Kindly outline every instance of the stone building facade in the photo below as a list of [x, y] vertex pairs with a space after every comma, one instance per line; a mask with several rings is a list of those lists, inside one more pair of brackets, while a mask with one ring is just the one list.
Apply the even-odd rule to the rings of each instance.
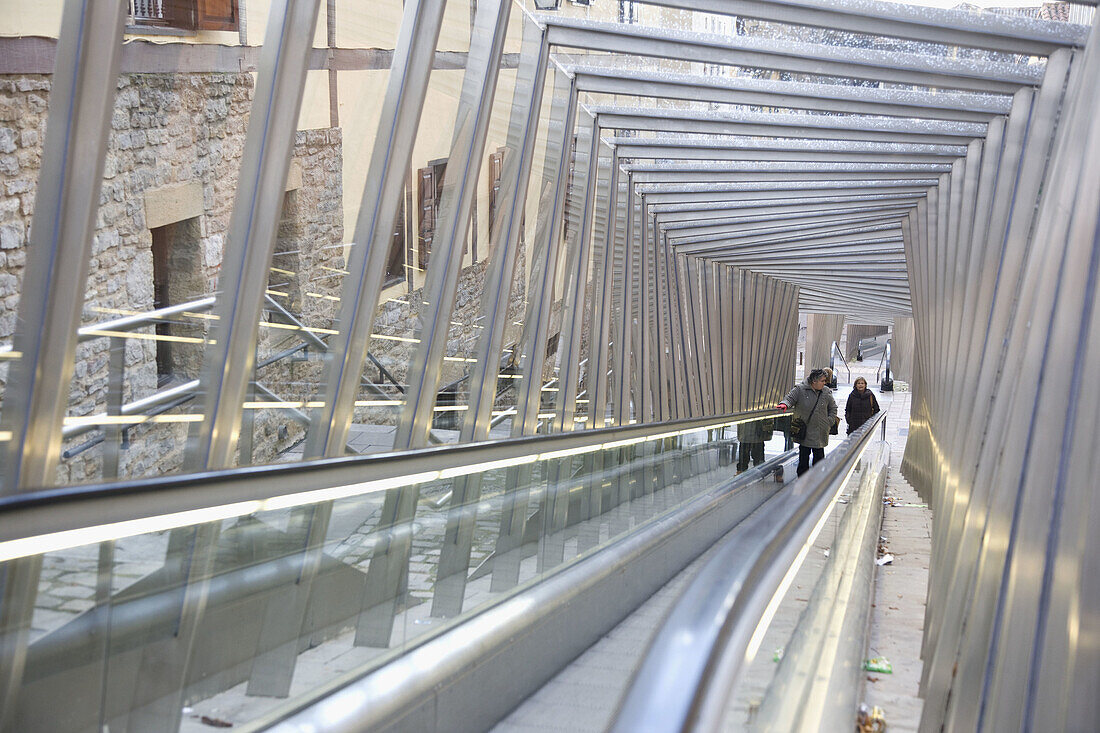
[[[122, 74], [115, 99], [82, 318], [84, 327], [208, 297], [215, 293], [232, 210], [253, 95], [253, 75], [246, 73]], [[344, 275], [346, 247], [342, 198], [343, 142], [340, 128], [298, 131], [257, 344], [257, 385], [245, 406], [240, 463], [273, 462], [304, 439], [308, 402], [319, 395], [324, 349], [301, 332], [303, 327], [324, 342], [333, 334]], [[210, 310], [197, 308], [136, 329], [82, 339], [77, 349], [58, 484], [104, 480], [104, 451], [115, 435], [96, 420], [118, 410], [111, 405], [112, 362], [122, 365], [120, 402], [125, 405], [181, 387], [198, 378], [209, 332]], [[50, 77], [46, 75], [0, 76], [0, 345], [10, 344], [16, 325], [18, 302], [48, 112]], [[192, 417], [203, 409], [194, 392], [145, 411], [152, 419], [122, 429], [117, 476], [135, 478], [179, 472]], [[481, 330], [480, 310], [487, 259], [466, 266], [461, 274], [441, 384], [457, 383], [454, 401], [465, 405], [463, 376], [470, 370]], [[418, 288], [381, 303], [373, 332], [404, 340], [373, 339], [371, 352], [400, 384], [405, 382], [423, 294]], [[509, 305], [509, 344], [518, 340], [525, 307], [525, 252], [521, 252]], [[394, 406], [358, 408], [356, 422], [393, 426], [399, 412]], [[0, 359], [0, 401], [6, 384], [8, 359]], [[364, 380], [380, 382], [376, 367], [364, 365]], [[257, 403], [274, 399], [291, 406], [261, 409]], [[379, 396], [365, 389], [361, 397], [371, 401]]]
[[[253, 96], [253, 77], [248, 73], [122, 74], [111, 124], [82, 321], [85, 326], [210, 296], [216, 290]], [[341, 133], [339, 129], [299, 131], [273, 268], [287, 272], [283, 305], [309, 327], [331, 328], [343, 264]], [[115, 332], [81, 341], [77, 349], [67, 424], [107, 412], [112, 349], [123, 350], [122, 403], [130, 403], [198, 378], [210, 315], [197, 309], [123, 335]], [[43, 74], [0, 78], [0, 343], [10, 343], [16, 324], [18, 301], [46, 124], [51, 79]], [[181, 467], [187, 422], [148, 422], [126, 429], [119, 461], [119, 476], [134, 477], [171, 473]], [[57, 481], [72, 483], [102, 478], [102, 432], [95, 428], [66, 439]], [[284, 399], [304, 399], [320, 358], [271, 364], [260, 376]], [[301, 428], [279, 430], [287, 415], [268, 415], [257, 418], [254, 461], [268, 460], [301, 437]], [[285, 347], [288, 332], [261, 326], [258, 359]], [[198, 399], [190, 399], [170, 407], [160, 419], [201, 410]], [[323, 265], [331, 268], [333, 277], [315, 278]], [[266, 311], [260, 321], [267, 323], [280, 318]]]

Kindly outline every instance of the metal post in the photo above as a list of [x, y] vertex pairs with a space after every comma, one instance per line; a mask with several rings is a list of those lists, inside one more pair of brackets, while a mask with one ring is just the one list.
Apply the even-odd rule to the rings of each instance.
[[[420, 316], [419, 341], [411, 359], [406, 401], [396, 430], [394, 448], [399, 450], [427, 445], [446, 342], [455, 301], [463, 249], [487, 134], [511, 7], [507, 0], [483, 1], [477, 9], [475, 38], [469, 55], [441, 205], [440, 225], [433, 238], [433, 256], [428, 270]], [[368, 567], [362, 611], [357, 628], [356, 644], [385, 647], [389, 645], [400, 590], [406, 579], [412, 532], [401, 530], [414, 519], [420, 486], [389, 490], [384, 500], [380, 528], [387, 530]]]
[[254, 370], [259, 315], [268, 283], [268, 271], [275, 245], [306, 76], [319, 7], [317, 0], [277, 0], [271, 7], [254, 100], [220, 275], [210, 342], [206, 349], [201, 380], [205, 390], [204, 415], [185, 460], [192, 470], [232, 466], [239, 433], [243, 401]]
[[[594, 208], [600, 139], [598, 118], [593, 115], [587, 129], [587, 159], [583, 168], [579, 159], [576, 168], [580, 180], [581, 225], [575, 234], [567, 255], [565, 293], [562, 308], [562, 324], [559, 342], [559, 387], [555, 410], [554, 428], [559, 431], [569, 431], [575, 428], [574, 421], [580, 364], [580, 344], [582, 332], [583, 308], [592, 257]], [[581, 152], [578, 142], [578, 158]]]
[[[86, 283], [121, 54], [121, 41], [127, 8], [123, 2], [72, 1], [64, 6], [50, 97], [49, 114], [20, 298], [13, 350], [21, 356], [10, 365], [0, 426], [12, 435], [5, 446], [0, 477], [0, 496], [52, 485], [62, 440], [62, 427], [73, 370], [79, 320]], [[42, 560], [41, 555], [6, 563], [0, 573], [0, 660], [0, 731], [11, 730], [26, 661], [27, 645]]]
[[422, 112], [445, 7], [447, 0], [417, 0], [406, 4], [360, 206], [347, 267], [350, 274], [344, 277], [338, 319], [338, 333], [332, 336], [321, 379], [324, 406], [316, 415], [306, 440], [305, 457], [342, 456], [360, 387], [363, 366], [369, 352], [371, 334], [397, 214]]
[[[189, 442], [184, 465], [192, 470], [232, 467], [242, 423], [243, 402], [253, 378], [259, 315], [268, 284], [268, 271], [275, 244], [319, 7], [317, 0], [279, 0], [271, 5], [253, 104], [214, 308], [213, 334], [205, 354], [200, 381], [205, 389], [204, 418]], [[173, 531], [167, 563], [179, 569], [178, 581], [183, 583], [176, 636], [160, 652], [143, 654], [135, 696], [138, 706], [129, 716], [129, 725], [140, 728], [174, 730], [178, 727], [195, 644], [206, 609], [221, 525], [216, 522]]]
[[420, 325], [419, 338], [410, 361], [406, 401], [397, 425], [393, 448], [398, 450], [427, 445], [446, 343], [456, 296], [464, 247], [491, 115], [511, 7], [507, 0], [482, 0], [477, 9], [476, 36], [469, 55], [441, 203], [439, 225], [432, 239], [432, 257], [427, 272], [419, 318]]
[[[525, 24], [524, 48], [514, 93], [507, 151], [501, 178], [499, 216], [492, 224], [497, 245], [487, 269], [482, 301], [483, 329], [478, 344], [477, 361], [469, 376], [469, 408], [465, 415], [460, 436], [462, 442], [488, 440], [498, 373], [498, 366], [509, 316], [509, 305], [519, 251], [525, 205], [548, 63], [548, 48], [544, 42], [544, 29], [529, 20]], [[452, 489], [446, 530], [437, 571], [431, 612], [433, 616], [455, 616], [462, 610], [476, 518], [474, 506], [480, 497], [481, 475], [456, 478]]]
[[[551, 110], [539, 212], [531, 259], [532, 268], [522, 349], [522, 374], [512, 426], [512, 436], [530, 435], [536, 432], [542, 396], [542, 382], [558, 258], [560, 233], [569, 181], [570, 151], [576, 114], [577, 96], [575, 78], [559, 71], [555, 75], [555, 103]], [[522, 549], [528, 538], [528, 501], [534, 473], [534, 465], [508, 469], [506, 484], [514, 489], [507, 494], [501, 512], [501, 524], [494, 556], [491, 590], [500, 591], [513, 587], [518, 581]], [[533, 527], [541, 525], [541, 517], [532, 516]]]
[[[108, 416], [122, 416], [123, 393], [125, 381], [125, 357], [126, 339], [109, 337], [108, 387], [106, 412]], [[123, 437], [122, 425], [115, 423], [110, 423], [103, 426], [104, 438], [102, 460], [102, 475], [104, 479], [119, 478], [121, 444]]]

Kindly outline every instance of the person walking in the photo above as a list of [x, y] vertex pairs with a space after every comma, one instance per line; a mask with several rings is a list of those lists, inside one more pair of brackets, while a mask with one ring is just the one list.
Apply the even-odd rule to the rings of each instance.
[[847, 426], [846, 432], [849, 435], [861, 426], [875, 414], [881, 410], [877, 400], [872, 391], [868, 389], [867, 380], [861, 376], [854, 381], [853, 390], [846, 401], [845, 418]]
[[791, 435], [799, 445], [799, 459], [796, 473], [800, 475], [809, 469], [811, 454], [815, 465], [824, 458], [824, 449], [828, 444], [830, 429], [837, 421], [837, 406], [831, 390], [826, 386], [826, 373], [824, 369], [813, 369], [802, 383], [795, 386], [776, 407], [781, 410], [791, 409], [793, 413], [792, 423], [801, 420], [805, 425], [805, 431], [801, 436]]

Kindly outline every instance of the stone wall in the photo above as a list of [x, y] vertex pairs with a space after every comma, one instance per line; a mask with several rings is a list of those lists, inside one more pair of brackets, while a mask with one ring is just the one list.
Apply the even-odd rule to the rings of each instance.
[[[484, 281], [488, 265], [487, 259], [465, 267], [460, 274], [445, 352], [450, 359], [444, 361], [440, 379], [441, 389], [453, 384], [457, 392], [457, 404], [468, 404], [467, 386], [462, 380], [475, 364], [455, 359], [476, 359], [478, 341], [482, 333], [483, 322], [480, 318], [483, 303]], [[384, 337], [372, 339], [370, 349], [372, 355], [403, 385], [407, 383], [407, 371], [416, 344], [410, 341], [385, 338], [416, 339], [420, 330], [419, 309], [423, 301], [423, 288], [381, 303], [375, 319], [373, 333]], [[521, 338], [520, 329], [514, 325], [525, 318], [525, 249], [521, 248], [517, 261], [508, 309], [505, 347]], [[399, 408], [361, 408], [356, 411], [355, 422], [379, 425], [395, 425], [399, 415]], [[368, 363], [364, 368], [364, 379], [380, 384], [377, 367]], [[498, 407], [515, 406], [515, 390], [509, 390], [497, 403]], [[448, 427], [456, 427], [460, 420], [441, 420]], [[365, 391], [363, 399], [377, 399]], [[401, 398], [394, 392], [394, 399]]]
[[[175, 305], [215, 292], [232, 209], [253, 95], [251, 74], [124, 74], [120, 79], [112, 120], [82, 320], [85, 326], [154, 309], [156, 270], [172, 273], [159, 300]], [[298, 132], [293, 167], [268, 284], [272, 298], [321, 339], [331, 339], [343, 279], [342, 138], [338, 128]], [[0, 76], [0, 345], [12, 340], [46, 122], [50, 82], [49, 76]], [[189, 312], [160, 327], [147, 326], [129, 338], [97, 337], [78, 346], [70, 390], [69, 417], [92, 417], [106, 413], [112, 349], [120, 349], [125, 363], [122, 402], [131, 402], [199, 377], [209, 331], [209, 313]], [[276, 461], [304, 438], [304, 403], [318, 398], [324, 350], [315, 344], [295, 351], [304, 337], [294, 322], [267, 306], [260, 318], [257, 362], [295, 352], [257, 370], [257, 381], [283, 401], [300, 404], [299, 408], [246, 409], [240, 463]], [[190, 424], [184, 421], [136, 425], [126, 429], [118, 474], [126, 479], [179, 472]], [[483, 327], [480, 319], [486, 260], [462, 269], [440, 384], [457, 382], [469, 371]], [[65, 440], [57, 479], [62, 485], [103, 479], [103, 431], [97, 427]], [[373, 332], [412, 339], [417, 335], [421, 290], [382, 303]], [[414, 343], [375, 338], [371, 351], [403, 385]], [[519, 338], [525, 305], [525, 251], [521, 251], [507, 315], [509, 343]], [[359, 408], [356, 421], [391, 426], [399, 413], [392, 408]], [[203, 406], [193, 398], [168, 409], [161, 420], [200, 412]], [[171, 379], [158, 364], [158, 342], [171, 364]], [[497, 400], [497, 408], [515, 405], [514, 389]], [[0, 359], [0, 398], [6, 382], [6, 362]], [[377, 368], [367, 364], [363, 374], [377, 382]], [[457, 402], [466, 404], [466, 385], [459, 384]], [[175, 339], [169, 343], [151, 338], [158, 333]], [[365, 389], [360, 398], [378, 399]], [[267, 399], [253, 394], [250, 402]]]
[[[170, 239], [168, 302], [174, 304], [214, 293], [235, 193], [253, 94], [251, 74], [194, 74], [125, 74], [120, 77], [111, 126], [82, 320], [86, 325], [154, 308], [154, 237]], [[50, 84], [49, 76], [0, 76], [0, 343], [11, 343], [44, 137]], [[285, 268], [310, 287], [297, 289], [324, 295], [339, 290], [339, 278], [315, 279], [311, 274], [323, 264], [342, 269], [342, 142], [339, 129], [301, 132], [294, 148], [302, 185], [288, 194], [288, 206], [280, 233], [279, 252], [296, 252], [297, 265]], [[154, 327], [139, 329], [147, 338], [95, 338], [78, 346], [70, 395], [69, 416], [89, 416], [105, 412], [111, 348], [125, 349], [124, 403], [150, 396], [158, 390], [157, 341], [153, 340]], [[124, 477], [159, 475], [180, 469], [187, 423], [145, 424], [129, 430], [119, 472]], [[172, 382], [179, 383], [198, 376], [209, 320], [199, 313], [183, 315], [164, 327], [178, 340], [170, 344]], [[101, 445], [94, 445], [98, 430], [66, 440], [58, 481], [72, 483], [101, 478]], [[308, 323], [331, 327], [334, 299], [304, 298], [290, 308]], [[302, 394], [311, 377], [293, 370], [317, 372], [319, 360], [276, 366], [265, 376], [282, 386], [294, 383]], [[298, 437], [290, 430], [281, 440], [264, 440], [256, 458], [268, 459]], [[261, 327], [260, 356], [280, 348], [287, 331], [274, 336]], [[257, 419], [258, 436], [265, 437], [288, 420], [285, 414]], [[194, 399], [169, 411], [168, 415], [199, 411], [202, 407]], [[0, 370], [0, 389], [6, 384], [6, 373]]]
[[[49, 82], [44, 76], [22, 76], [18, 77], [0, 77], [0, 343], [10, 344], [16, 321], [21, 279], [26, 257], [25, 244], [33, 210], [37, 175], [41, 162], [42, 141], [45, 135]], [[0, 388], [6, 383], [8, 362], [0, 359]]]

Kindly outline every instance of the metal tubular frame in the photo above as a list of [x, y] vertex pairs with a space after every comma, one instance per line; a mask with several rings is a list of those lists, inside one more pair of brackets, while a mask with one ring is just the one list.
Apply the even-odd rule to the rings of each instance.
[[[1097, 31], [1067, 24], [840, 0], [651, 0], [653, 5], [796, 26], [795, 37], [819, 37], [815, 29], [843, 30], [894, 44], [862, 48], [745, 35], [721, 36], [542, 15], [525, 17], [520, 53], [504, 52], [511, 1], [480, 2], [470, 52], [435, 61], [444, 0], [406, 3], [340, 300], [338, 331], [331, 338], [304, 456], [334, 459], [343, 454], [368, 353], [389, 244], [433, 68], [466, 68], [442, 204], [395, 450], [426, 446], [461, 272], [462, 252], [501, 67], [518, 69], [494, 237], [481, 303], [482, 330], [460, 442], [482, 457], [498, 453], [471, 444], [488, 439], [537, 137], [548, 136], [530, 268], [512, 436], [538, 441], [547, 344], [560, 317], [555, 415], [541, 425], [564, 445], [600, 439], [606, 420], [621, 430], [774, 404], [793, 380], [798, 314], [913, 317], [912, 426], [903, 470], [928, 498], [936, 516], [923, 683], [926, 729], [1020, 728], [1053, 718], [1066, 725], [1095, 718], [1059, 704], [1100, 666], [1058, 623], [1096, 599], [1094, 547], [1086, 440], [1096, 420], [1061, 395], [1052, 375], [1068, 374], [1073, 394], [1089, 395], [1097, 358], [1094, 333], [1096, 183], [1079, 151], [1096, 148]], [[47, 139], [70, 142], [45, 147], [20, 314], [3, 414], [5, 516], [19, 515], [23, 493], [52, 483], [62, 440], [77, 433], [62, 426], [76, 343], [103, 335], [80, 325], [78, 292], [86, 275], [121, 45], [121, 5], [71, 2], [58, 48]], [[231, 467], [255, 362], [257, 324], [292, 147], [318, 2], [277, 0], [260, 62], [255, 100], [202, 377], [176, 390], [205, 394], [204, 419], [186, 453], [189, 471]], [[588, 476], [571, 503], [572, 478], [560, 463], [545, 477], [540, 509], [530, 518], [527, 487], [503, 510], [492, 570], [494, 591], [514, 586], [533, 524], [541, 530], [540, 565], [556, 562], [569, 524], [712, 466], [702, 453], [659, 462], [674, 437], [646, 447], [644, 467], [604, 483], [602, 455], [578, 459]], [[129, 722], [176, 719], [218, 530], [174, 531], [170, 561], [182, 586], [178, 639], [160, 648], [176, 681], [161, 705], [128, 712]], [[432, 613], [455, 616], [463, 606], [479, 478], [470, 475], [454, 482]], [[7, 716], [17, 689], [39, 569], [31, 559], [4, 566], [2, 610], [0, 700]], [[408, 533], [373, 555], [356, 640], [387, 647], [408, 558]], [[289, 639], [303, 624], [332, 504], [297, 509], [306, 557], [294, 600], [263, 622], [266, 636]], [[285, 695], [296, 658], [296, 640], [255, 664], [251, 691]], [[121, 338], [111, 334], [106, 413], [123, 417], [151, 400], [124, 404]], [[412, 522], [420, 489], [412, 486], [385, 494], [381, 526]], [[769, 72], [776, 78], [668, 73], [669, 61]], [[99, 596], [106, 600], [113, 546], [100, 552]], [[118, 469], [120, 427], [104, 447], [105, 471]], [[174, 485], [167, 502], [221, 501]], [[508, 481], [530, 487], [533, 465], [510, 468]], [[1063, 410], [1054, 419], [1039, 401], [1053, 392]], [[552, 84], [551, 119], [542, 127], [543, 93]], [[119, 330], [149, 323], [146, 316], [108, 323]], [[837, 80], [885, 82], [889, 89], [824, 82]], [[572, 48], [606, 64], [577, 63]], [[165, 682], [148, 675], [140, 682], [150, 690]], [[388, 461], [365, 463], [378, 478]], [[429, 449], [406, 455], [443, 461]], [[1040, 477], [1057, 476], [1047, 496]], [[253, 486], [241, 498], [272, 490]]]
[[[548, 63], [549, 55], [542, 38], [543, 29], [528, 20], [524, 28], [524, 44], [534, 48], [523, 55], [514, 92], [509, 140], [500, 191], [502, 204], [497, 220], [490, 223], [498, 246], [489, 264], [483, 291], [484, 328], [478, 343], [477, 362], [470, 374], [468, 408], [462, 426], [460, 441], [484, 441], [489, 437], [501, 350], [503, 346], [523, 224], [523, 214]], [[465, 510], [467, 506], [477, 502], [481, 493], [480, 476], [457, 478], [451, 494], [446, 530], [438, 568], [432, 610], [433, 615], [454, 616], [461, 612], [470, 560], [476, 514]]]
[[[283, 0], [272, 7], [260, 60], [257, 85], [225, 251], [213, 313], [212, 339], [205, 353], [199, 382], [204, 386], [204, 418], [189, 441], [184, 465], [192, 470], [223, 469], [233, 465], [242, 421], [243, 403], [253, 380], [260, 311], [268, 285], [268, 271], [274, 249], [309, 61], [320, 5], [310, 0]], [[180, 528], [171, 532], [166, 564], [183, 588], [175, 638], [143, 656], [126, 723], [137, 728], [165, 725], [178, 727], [193, 659], [196, 638], [205, 613], [221, 527], [217, 522], [193, 528]], [[270, 634], [271, 619], [265, 619], [260, 635]], [[289, 679], [294, 667], [278, 669], [278, 674]], [[308, 596], [308, 577], [304, 590]]]
[[409, 384], [394, 440], [394, 448], [399, 450], [427, 445], [440, 374], [456, 293], [467, 229], [491, 115], [511, 7], [507, 0], [491, 0], [478, 6], [470, 54], [464, 78], [460, 104], [440, 209], [440, 224], [432, 237], [433, 256], [428, 268], [420, 317], [421, 332], [409, 366]]
[[363, 368], [369, 349], [374, 317], [381, 291], [385, 260], [421, 115], [446, 4], [445, 0], [417, 0], [405, 4], [405, 11], [363, 194], [348, 264], [349, 275], [344, 280], [339, 317], [339, 333], [333, 338], [331, 355], [326, 363], [323, 379], [323, 411], [317, 415], [307, 440], [306, 455], [313, 457], [342, 455]]
[[272, 8], [265, 44], [261, 54], [257, 88], [250, 119], [213, 312], [212, 338], [206, 349], [200, 380], [204, 385], [204, 416], [189, 446], [185, 462], [193, 471], [232, 466], [240, 428], [242, 406], [255, 366], [255, 345], [259, 329], [259, 313], [267, 287], [267, 280], [285, 195], [285, 183], [289, 170], [319, 5], [308, 0], [280, 0]]
[[[38, 489], [55, 483], [55, 465], [62, 442], [61, 428], [74, 367], [81, 300], [72, 294], [82, 292], [88, 274], [95, 221], [120, 62], [125, 9], [121, 3], [98, 3], [87, 1], [67, 3], [63, 16], [43, 153], [22, 292], [18, 305], [20, 329], [15, 334], [13, 352], [21, 355], [10, 368], [0, 425], [9, 436], [0, 473], [0, 497]], [[9, 563], [0, 569], [0, 708], [0, 730], [11, 730], [26, 661], [28, 640], [42, 563], [40, 556]]]

